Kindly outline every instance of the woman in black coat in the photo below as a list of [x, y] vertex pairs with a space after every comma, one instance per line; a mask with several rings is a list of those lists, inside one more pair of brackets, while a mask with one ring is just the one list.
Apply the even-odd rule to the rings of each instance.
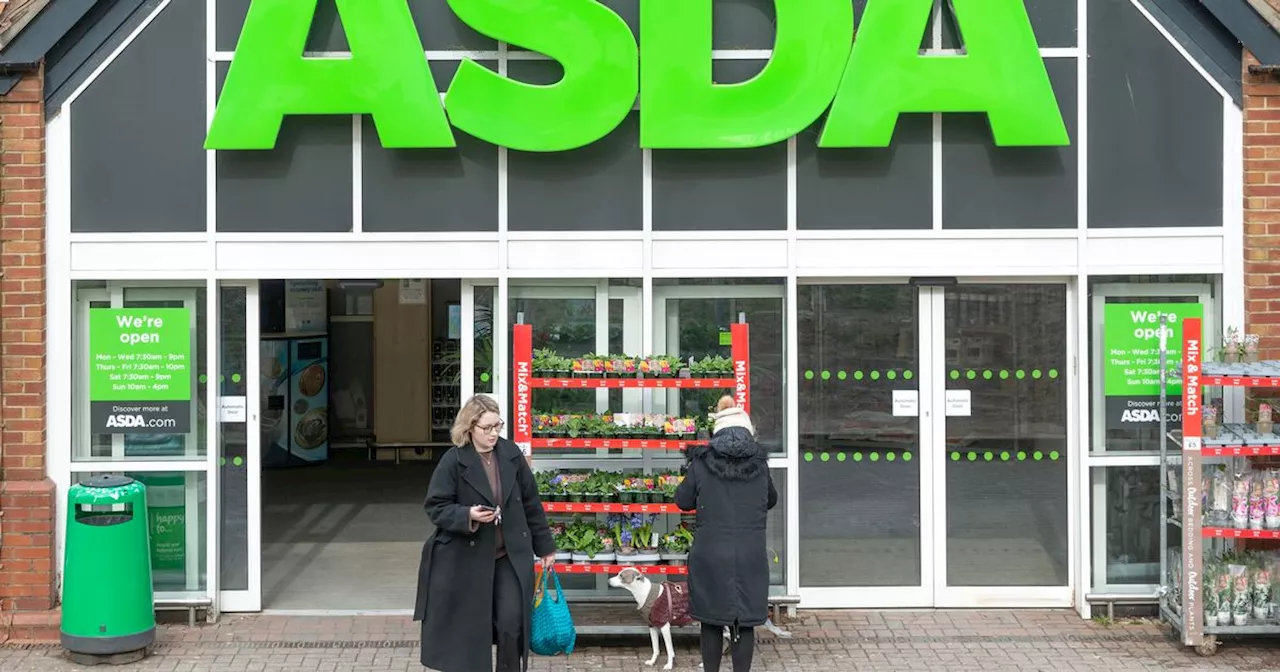
[[750, 418], [744, 410], [735, 406], [731, 396], [722, 397], [718, 405], [714, 431], [708, 446], [691, 449], [685, 475], [674, 496], [680, 510], [696, 510], [696, 537], [688, 558], [691, 613], [702, 625], [701, 650], [705, 672], [719, 672], [725, 628], [729, 628], [734, 672], [749, 671], [754, 648], [754, 628], [767, 622], [769, 584], [766, 531], [767, 511], [776, 505], [777, 495], [768, 468], [767, 455], [756, 442]]
[[497, 644], [497, 672], [527, 671], [535, 559], [548, 566], [554, 562], [555, 545], [531, 471], [519, 447], [500, 436], [503, 426], [497, 404], [488, 396], [478, 395], [469, 400], [458, 413], [450, 435], [455, 445], [442, 457], [431, 478], [425, 508], [436, 529], [424, 545], [420, 566], [414, 619], [421, 621], [422, 665], [443, 672], [493, 672], [492, 645]]

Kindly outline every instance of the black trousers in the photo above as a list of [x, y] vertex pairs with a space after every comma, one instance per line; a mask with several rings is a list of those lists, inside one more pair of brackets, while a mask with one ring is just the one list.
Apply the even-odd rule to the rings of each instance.
[[493, 619], [494, 637], [497, 647], [496, 672], [518, 672], [522, 669], [524, 616], [525, 610], [531, 607], [523, 598], [518, 578], [509, 556], [505, 556], [496, 560], [495, 565], [493, 597]]

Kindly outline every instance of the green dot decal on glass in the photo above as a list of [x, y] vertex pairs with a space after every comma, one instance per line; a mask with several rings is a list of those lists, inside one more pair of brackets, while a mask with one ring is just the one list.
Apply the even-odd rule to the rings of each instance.
[[1026, 372], [1022, 370], [1017, 370], [1015, 375], [1017, 379], [1021, 380], [1025, 378], [1026, 374]]
[[976, 460], [977, 456], [976, 452], [971, 451], [967, 453], [967, 460], [972, 461]]
[[1060, 455], [1058, 451], [1051, 451], [1049, 454], [1049, 458], [1054, 461], [1058, 460]]
[[804, 455], [804, 460], [807, 462], [812, 462], [813, 460], [813, 453], [807, 451]]
[[486, 372], [485, 373], [481, 373], [480, 378], [481, 382], [489, 382], [490, 378], [490, 374]]
[[236, 373], [232, 375], [232, 379], [233, 383], [237, 383], [241, 382], [242, 378], [240, 374]]
[[885, 459], [890, 462], [894, 462], [897, 458], [896, 453], [889, 452], [885, 454]]
[[879, 461], [880, 457], [879, 453], [875, 452], [871, 452], [873, 453], [870, 453], [869, 458], [872, 462], [876, 462]]
[[821, 372], [821, 377], [823, 381], [828, 380], [832, 377], [830, 371], [825, 370]]
[[243, 465], [243, 458], [238, 456], [234, 458], [233, 459], [233, 465], [239, 467]]
[[220, 383], [225, 382], [225, 375], [220, 375], [219, 377], [219, 381]]
[[905, 452], [902, 457], [903, 460], [908, 462], [912, 460], [913, 458], [913, 454], [909, 452]]
[[1048, 375], [1050, 379], [1055, 379], [1057, 378], [1059, 374], [1057, 370], [1055, 369], [1049, 369], [1048, 374]]
[[860, 452], [856, 452], [853, 454], [853, 458], [855, 462], [861, 462], [863, 459], [863, 454]]
[[983, 456], [984, 460], [988, 462], [992, 460], [994, 456], [992, 452], [988, 451], [984, 452]]
[[830, 454], [826, 452], [823, 452], [820, 456], [820, 460], [823, 462], [827, 462], [830, 461]]
[[222, 457], [220, 461], [220, 466], [226, 466], [226, 462], [227, 462], [225, 457]]
[[896, 371], [890, 370], [886, 372], [886, 376], [888, 380], [894, 380], [898, 377]]
[[200, 374], [198, 378], [199, 383], [203, 384], [207, 382], [207, 375], [203, 374]]
[[1041, 378], [1042, 376], [1042, 372], [1038, 369], [1036, 369], [1032, 371], [1032, 378], [1037, 380]]
[[814, 377], [814, 372], [811, 370], [806, 370], [804, 373], [804, 378], [807, 380], [812, 380]]
[[871, 370], [870, 375], [871, 380], [877, 380], [881, 377], [879, 376], [881, 375], [879, 371], [872, 371]]
[[1043, 459], [1044, 455], [1041, 451], [1035, 451], [1033, 454], [1033, 458], [1035, 461], [1039, 461]]
[[969, 380], [974, 380], [977, 376], [977, 372], [973, 370], [968, 370], [965, 377]]
[[1007, 451], [1002, 451], [1000, 454], [1000, 459], [1003, 461], [1008, 461], [1010, 458], [1010, 453]]
[[843, 452], [838, 452], [836, 456], [837, 461], [840, 462], [845, 462], [847, 458], [846, 459], [846, 454]]
[[843, 370], [837, 372], [836, 376], [839, 380], [843, 381], [847, 379], [847, 372]]
[[855, 371], [853, 375], [853, 376], [855, 380], [860, 381], [863, 379], [864, 375], [862, 371]]
[[949, 375], [952, 380], [958, 380], [960, 377], [960, 372], [957, 370], [952, 370]]
[[992, 380], [994, 373], [990, 370], [985, 370], [982, 375], [985, 380]]
[[913, 372], [910, 370], [905, 370], [903, 373], [903, 378], [906, 380], [912, 380], [914, 376]]
[[1027, 454], [1023, 451], [1018, 451], [1016, 455], [1018, 461], [1025, 461]]
[[1009, 377], [1009, 371], [1007, 370], [1001, 370], [999, 374], [1000, 379], [1003, 380], [1007, 380]]
[[959, 461], [960, 459], [960, 453], [958, 452], [952, 452], [951, 455], [951, 459], [954, 461]]

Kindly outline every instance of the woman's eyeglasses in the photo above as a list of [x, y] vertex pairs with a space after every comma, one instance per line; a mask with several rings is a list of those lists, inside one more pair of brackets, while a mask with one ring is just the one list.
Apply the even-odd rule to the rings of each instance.
[[475, 428], [487, 434], [500, 434], [505, 426], [505, 422], [499, 422], [492, 425], [476, 425]]

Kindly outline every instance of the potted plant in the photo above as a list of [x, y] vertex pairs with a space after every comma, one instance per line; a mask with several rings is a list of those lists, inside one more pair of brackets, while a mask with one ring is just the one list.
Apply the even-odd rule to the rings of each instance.
[[660, 489], [663, 495], [664, 502], [673, 502], [676, 490], [684, 477], [674, 473], [669, 473], [660, 476], [658, 481]]
[[1230, 364], [1236, 363], [1239, 359], [1242, 347], [1241, 337], [1238, 329], [1234, 326], [1228, 328], [1224, 334], [1223, 345], [1223, 362]]
[[688, 554], [694, 540], [694, 536], [691, 528], [682, 523], [671, 533], [665, 536], [660, 556], [663, 561], [670, 565], [679, 566], [687, 565]]
[[1273, 431], [1272, 413], [1272, 409], [1270, 405], [1266, 403], [1261, 403], [1258, 408], [1256, 427], [1256, 431], [1260, 434], [1269, 434]]
[[635, 513], [630, 520], [633, 542], [637, 550], [634, 560], [636, 564], [641, 565], [657, 564], [661, 559], [658, 549], [659, 537], [655, 531], [654, 526], [657, 518], [656, 514], [645, 515]]
[[1257, 363], [1259, 360], [1258, 347], [1259, 349], [1259, 336], [1256, 334], [1246, 334], [1243, 343], [1243, 349], [1244, 361], [1247, 363]]
[[557, 521], [550, 525], [556, 545], [555, 562], [560, 563], [569, 563], [572, 559], [572, 543], [569, 538], [568, 531], [569, 527], [563, 521]]
[[615, 514], [608, 517], [608, 526], [612, 533], [615, 544], [616, 560], [618, 564], [630, 565], [634, 564], [634, 558], [637, 553], [634, 543], [633, 534], [626, 515]]
[[[1218, 416], [1216, 407], [1210, 405], [1203, 408], [1203, 432], [1205, 438], [1218, 438], [1219, 434], [1219, 426], [1217, 420]], [[1258, 417], [1261, 421], [1261, 410]]]
[[572, 551], [571, 559], [574, 564], [586, 564], [594, 562], [603, 554], [604, 546], [594, 526], [584, 523], [575, 523], [569, 534]]
[[1271, 573], [1266, 567], [1256, 567], [1252, 572], [1251, 589], [1250, 593], [1253, 619], [1263, 621], [1269, 616], [1271, 597]]
[[575, 503], [582, 503], [586, 501], [585, 497], [588, 489], [588, 485], [585, 479], [575, 479], [568, 480], [565, 484], [565, 491], [568, 501]]

